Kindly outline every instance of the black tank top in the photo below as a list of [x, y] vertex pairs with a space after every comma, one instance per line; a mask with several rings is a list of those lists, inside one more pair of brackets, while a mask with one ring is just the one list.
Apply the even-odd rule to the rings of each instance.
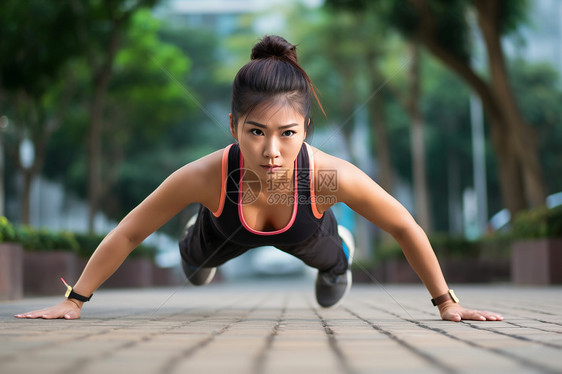
[[[312, 236], [321, 226], [320, 224], [324, 217], [316, 208], [314, 190], [314, 161], [310, 146], [304, 142], [294, 164], [295, 171], [292, 185], [295, 187], [292, 202], [280, 201], [276, 198], [282, 195], [274, 195], [273, 203], [279, 202], [293, 205], [293, 210], [290, 221], [285, 227], [274, 231], [260, 231], [252, 229], [244, 220], [241, 204], [250, 203], [255, 196], [244, 180], [244, 175], [253, 171], [243, 168], [243, 159], [238, 144], [233, 144], [224, 149], [222, 168], [222, 185], [221, 201], [218, 210], [210, 215], [214, 226], [228, 239], [240, 245], [256, 246], [273, 245], [295, 245], [303, 242]], [[268, 185], [260, 188], [275, 188], [275, 186]]]

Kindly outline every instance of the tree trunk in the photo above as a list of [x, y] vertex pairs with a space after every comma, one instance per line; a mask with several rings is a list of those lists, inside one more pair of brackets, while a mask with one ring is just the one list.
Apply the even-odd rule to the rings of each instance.
[[93, 73], [94, 95], [90, 108], [90, 128], [88, 142], [88, 198], [89, 206], [88, 229], [91, 234], [94, 230], [94, 219], [99, 207], [101, 172], [100, 162], [101, 156], [101, 141], [105, 95], [110, 81], [114, 60], [118, 50], [120, 41], [121, 22], [115, 19], [112, 23], [112, 28], [107, 53], [103, 62], [99, 68], [92, 67]]
[[99, 185], [101, 177], [99, 160], [101, 155], [101, 127], [103, 104], [103, 93], [99, 87], [96, 87], [96, 92], [90, 107], [91, 118], [90, 123], [90, 128], [88, 140], [88, 198], [89, 206], [88, 227], [89, 233], [93, 233], [94, 229], [94, 218], [98, 208]]
[[[372, 122], [372, 144], [376, 147], [376, 151], [379, 168], [378, 182], [384, 190], [391, 194], [393, 193], [394, 183], [392, 169], [392, 165], [389, 140], [388, 142], [387, 126], [382, 93], [380, 92], [374, 96], [372, 101], [368, 107], [369, 111], [369, 116]], [[375, 56], [368, 53], [367, 60], [367, 72], [369, 76], [370, 86], [370, 91], [374, 92], [380, 81], [381, 75], [375, 66], [376, 61]]]
[[426, 1], [422, 0], [409, 0], [419, 13], [421, 22], [418, 28], [417, 36], [420, 42], [426, 46], [430, 52], [452, 70], [468, 84], [480, 98], [489, 120], [492, 135], [491, 139], [497, 159], [499, 172], [498, 176], [503, 203], [513, 216], [518, 211], [527, 207], [524, 187], [519, 166], [519, 161], [511, 142], [506, 137], [510, 132], [510, 128], [493, 88], [479, 76], [475, 72], [468, 63], [446, 50], [437, 42], [436, 37], [433, 16]]
[[393, 195], [394, 183], [391, 154], [387, 131], [387, 124], [384, 109], [383, 99], [380, 95], [376, 95], [373, 100], [372, 104], [369, 106], [370, 116], [373, 122], [373, 129], [372, 134], [373, 140], [373, 144], [376, 144], [376, 152], [378, 160], [379, 170], [379, 183], [384, 190]]
[[408, 102], [408, 111], [411, 122], [411, 137], [412, 157], [413, 175], [416, 206], [416, 217], [420, 225], [426, 232], [430, 232], [432, 228], [430, 212], [426, 173], [426, 162], [424, 132], [424, 123], [423, 116], [419, 107], [420, 93], [420, 59], [419, 46], [416, 42], [411, 45], [411, 64], [409, 72], [409, 82], [410, 94]]
[[18, 147], [15, 153], [16, 166], [23, 176], [23, 182], [22, 201], [20, 207], [21, 222], [25, 225], [30, 225], [30, 210], [31, 206], [30, 202], [31, 198], [30, 194], [32, 185], [35, 178], [41, 171], [45, 161], [46, 149], [49, 139], [56, 126], [59, 122], [58, 119], [61, 113], [59, 110], [51, 121], [47, 121], [45, 113], [41, 103], [41, 99], [37, 99], [31, 98], [26, 92], [20, 92], [17, 97], [16, 104], [21, 114], [17, 117], [27, 126], [22, 126], [23, 131], [20, 135], [22, 139], [30, 135], [33, 148], [33, 162], [29, 165], [24, 165], [21, 160]]
[[30, 201], [31, 185], [34, 177], [28, 169], [23, 172], [23, 193], [22, 198], [20, 216], [21, 214], [21, 221], [23, 225], [30, 226]]
[[535, 207], [545, 204], [546, 197], [541, 166], [538, 155], [536, 135], [531, 127], [524, 121], [516, 103], [509, 80], [497, 22], [498, 1], [475, 1], [478, 17], [478, 22], [484, 38], [488, 54], [489, 65], [493, 84], [494, 92], [505, 119], [508, 129], [507, 138], [513, 150], [518, 164], [519, 172], [524, 189], [524, 194], [530, 206]]

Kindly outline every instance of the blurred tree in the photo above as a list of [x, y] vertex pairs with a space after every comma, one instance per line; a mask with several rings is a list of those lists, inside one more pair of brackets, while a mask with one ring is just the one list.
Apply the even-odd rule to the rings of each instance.
[[[431, 209], [435, 231], [447, 231], [455, 235], [464, 235], [462, 204], [462, 193], [465, 188], [473, 185], [472, 176], [472, 147], [469, 111], [469, 88], [451, 71], [447, 69], [429, 54], [423, 53], [422, 73], [423, 77], [423, 95], [421, 104], [426, 121], [425, 136], [427, 147], [427, 174], [429, 182], [431, 197]], [[496, 197], [489, 200], [491, 204], [500, 200], [495, 188], [491, 188], [490, 196]], [[489, 186], [497, 187], [495, 175], [488, 177]], [[491, 152], [486, 151], [486, 157], [491, 158]], [[493, 170], [488, 166], [487, 171]]]
[[[321, 10], [320, 15], [310, 16], [306, 23], [307, 27], [290, 27], [298, 35], [296, 39], [306, 41], [306, 48], [303, 53], [305, 63], [312, 65], [311, 74], [324, 87], [331, 87], [324, 97], [328, 99], [330, 119], [336, 118], [348, 144], [348, 149], [352, 148], [351, 134], [354, 128], [348, 124], [362, 106], [368, 107], [370, 129], [380, 171], [376, 179], [385, 190], [392, 194], [394, 170], [392, 166], [385, 111], [385, 93], [389, 88], [410, 118], [411, 128], [409, 139], [412, 146], [413, 181], [416, 206], [415, 215], [421, 226], [428, 232], [432, 229], [429, 198], [426, 173], [426, 156], [423, 125], [424, 121], [419, 104], [421, 93], [420, 58], [418, 48], [415, 43], [410, 44], [408, 64], [402, 62], [392, 66], [391, 72], [381, 70], [388, 62], [389, 48], [396, 48], [382, 21], [373, 13], [354, 14], [346, 11], [328, 12]], [[407, 84], [399, 88], [394, 75], [407, 67], [409, 68]], [[314, 69], [320, 65], [322, 69]], [[298, 18], [300, 24], [303, 18]], [[296, 10], [300, 14], [306, 13]], [[328, 76], [331, 80], [326, 82]]]
[[408, 116], [410, 124], [410, 132], [409, 136], [410, 142], [413, 186], [414, 190], [415, 210], [416, 219], [422, 228], [427, 232], [432, 232], [432, 219], [430, 211], [430, 195], [428, 187], [427, 174], [427, 158], [425, 132], [426, 134], [425, 116], [421, 109], [422, 89], [422, 57], [418, 43], [414, 42], [410, 42], [406, 47], [407, 51], [399, 51], [408, 55], [408, 71], [406, 82], [402, 83], [400, 78], [393, 79], [388, 81], [388, 89], [392, 93], [394, 98]]
[[[499, 167], [499, 178], [504, 204], [513, 213], [531, 206], [545, 204], [545, 194], [542, 176], [542, 170], [538, 157], [535, 135], [520, 113], [515, 101], [509, 81], [501, 41], [501, 36], [513, 31], [522, 22], [527, 4], [526, 0], [511, 1], [457, 0], [445, 3], [435, 0], [411, 0], [407, 2], [352, 0], [326, 0], [329, 6], [382, 13], [387, 22], [403, 33], [406, 37], [417, 41], [423, 45], [442, 62], [456, 73], [480, 96], [491, 125], [491, 137], [495, 149]], [[466, 18], [471, 11], [475, 13], [485, 41], [491, 78], [490, 82], [479, 75], [471, 65], [470, 26]]]
[[[231, 141], [227, 116], [230, 99], [231, 82], [226, 83], [216, 76], [217, 66], [222, 65], [217, 37], [208, 31], [190, 28], [185, 22], [177, 24], [165, 20], [157, 21], [145, 11], [139, 11], [133, 16], [129, 28], [123, 36], [122, 48], [116, 56], [113, 75], [107, 91], [103, 128], [101, 170], [104, 181], [104, 195], [100, 202], [100, 209], [111, 218], [118, 220], [134, 207], [171, 173], [185, 164], [215, 150]], [[86, 189], [87, 157], [82, 146], [88, 135], [87, 107], [88, 95], [88, 65], [80, 68], [80, 101], [71, 107], [68, 119], [49, 147], [49, 164], [46, 170], [50, 178], [63, 179], [69, 191], [76, 192], [81, 198]], [[174, 235], [181, 231], [188, 215], [194, 214], [191, 206], [162, 229]], [[213, 113], [220, 111], [224, 117], [220, 123]], [[195, 108], [198, 103], [204, 108]]]
[[[186, 81], [187, 87], [185, 101], [199, 108], [191, 112], [187, 123], [183, 123], [176, 129], [177, 133], [169, 138], [170, 142], [180, 143], [181, 147], [201, 148], [204, 144], [208, 146], [210, 150], [222, 147], [232, 141], [229, 129], [228, 114], [231, 102], [231, 86], [234, 75], [223, 77], [220, 73], [224, 66], [231, 66], [225, 55], [223, 46], [225, 42], [212, 32], [203, 28], [192, 28], [185, 22], [178, 23], [164, 22], [159, 30], [160, 40], [174, 45], [190, 58], [192, 67]], [[185, 135], [187, 126], [190, 134]], [[206, 140], [202, 145], [201, 137]], [[196, 152], [197, 157], [202, 156]]]
[[[7, 0], [0, 4], [0, 65], [0, 113], [8, 115], [15, 128], [11, 145], [8, 149], [23, 177], [23, 189], [20, 213], [20, 219], [25, 225], [30, 223], [29, 210], [31, 184], [44, 165], [46, 148], [52, 133], [59, 127], [73, 95], [75, 78], [69, 62], [82, 51], [73, 31], [76, 24], [69, 1], [58, 2], [54, 5], [35, 0], [23, 2], [15, 0]], [[23, 164], [18, 151], [20, 144], [27, 145], [30, 160]]]
[[532, 124], [538, 135], [538, 141], [542, 165], [544, 165], [545, 172], [548, 176], [546, 186], [548, 195], [562, 191], [562, 146], [562, 105], [562, 92], [560, 88], [560, 77], [552, 66], [544, 63], [531, 63], [520, 58], [510, 61], [511, 80], [518, 104], [526, 121]]
[[294, 19], [295, 24], [288, 27], [288, 37], [303, 48], [300, 53], [301, 62], [319, 89], [323, 104], [326, 109], [328, 121], [336, 124], [344, 136], [349, 151], [353, 147], [351, 138], [354, 115], [366, 105], [370, 122], [371, 142], [377, 154], [378, 170], [377, 181], [387, 191], [392, 194], [394, 173], [391, 160], [385, 111], [385, 78], [381, 70], [381, 64], [388, 44], [383, 41], [388, 36], [382, 27], [377, 33], [369, 32], [379, 24], [375, 16], [371, 14], [357, 15], [346, 12], [331, 13], [322, 8], [308, 12], [303, 5], [294, 8], [287, 18], [291, 23]]
[[[144, 189], [134, 188], [144, 195], [134, 194], [130, 197], [128, 188], [122, 188], [123, 194], [109, 193], [120, 179], [122, 180], [124, 162], [126, 158], [147, 153], [154, 157], [150, 150], [156, 148], [169, 130], [178, 121], [185, 118], [194, 105], [186, 100], [181, 82], [185, 82], [191, 64], [188, 58], [176, 47], [159, 39], [158, 32], [161, 22], [153, 18], [149, 11], [141, 10], [134, 14], [123, 39], [123, 46], [116, 56], [113, 72], [113, 77], [108, 87], [105, 105], [105, 120], [102, 125], [102, 151], [99, 158], [102, 176], [99, 186], [100, 199], [103, 211], [113, 217], [121, 217], [135, 206], [167, 176], [160, 173], [145, 173], [129, 184], [139, 184], [148, 188]], [[160, 181], [154, 181], [154, 177], [160, 177]]]
[[[134, 14], [123, 36], [122, 47], [115, 57], [111, 81], [108, 86], [105, 97], [104, 121], [101, 128], [100, 181], [100, 209], [111, 218], [119, 220], [151, 192], [170, 173], [185, 163], [185, 158], [177, 153], [177, 147], [181, 145], [177, 135], [169, 135], [175, 127], [184, 125], [194, 106], [184, 94], [185, 84], [191, 63], [182, 51], [176, 47], [159, 39], [158, 32], [162, 23], [152, 17], [149, 11], [141, 10]], [[88, 104], [90, 99], [89, 68], [83, 61], [74, 68], [80, 78], [78, 82], [80, 95], [70, 111], [67, 120], [49, 147], [49, 164], [46, 169], [47, 176], [54, 179], [63, 179], [69, 191], [75, 192], [81, 197], [85, 197], [87, 174], [87, 155], [82, 147], [89, 135]], [[191, 134], [184, 130], [182, 137], [189, 139]]]
[[405, 107], [411, 122], [411, 129], [410, 136], [412, 147], [412, 160], [415, 202], [416, 206], [416, 218], [421, 227], [427, 232], [431, 232], [432, 228], [431, 222], [429, 197], [427, 180], [425, 134], [425, 123], [424, 116], [420, 107], [420, 103], [422, 92], [421, 88], [420, 63], [420, 52], [418, 43], [414, 42], [409, 45], [411, 59], [408, 77], [408, 84], [409, 88]]
[[91, 86], [92, 94], [89, 109], [89, 116], [90, 122], [88, 140], [88, 189], [89, 211], [89, 230], [93, 232], [93, 219], [99, 208], [101, 191], [101, 172], [102, 128], [104, 120], [104, 114], [106, 94], [111, 78], [116, 56], [121, 46], [124, 31], [128, 28], [132, 16], [140, 9], [154, 6], [159, 0], [94, 0], [86, 2], [75, 0], [71, 2], [74, 10], [74, 16], [77, 21], [76, 34], [85, 49], [85, 55], [91, 71]]

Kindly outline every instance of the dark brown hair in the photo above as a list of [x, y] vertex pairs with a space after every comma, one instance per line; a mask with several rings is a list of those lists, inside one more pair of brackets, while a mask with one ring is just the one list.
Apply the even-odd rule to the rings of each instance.
[[253, 47], [251, 54], [251, 61], [241, 68], [234, 79], [231, 111], [233, 118], [234, 126], [236, 126], [239, 118], [248, 113], [261, 103], [276, 103], [282, 101], [290, 105], [305, 117], [305, 124], [309, 123], [311, 104], [311, 93], [315, 98], [324, 114], [324, 111], [309, 77], [299, 64], [297, 60], [296, 47], [280, 36], [266, 36]]

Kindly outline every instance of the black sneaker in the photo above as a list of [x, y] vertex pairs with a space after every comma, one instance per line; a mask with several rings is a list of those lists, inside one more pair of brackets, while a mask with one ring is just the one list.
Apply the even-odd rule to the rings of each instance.
[[187, 278], [192, 285], [199, 286], [205, 285], [210, 283], [213, 279], [216, 273], [216, 267], [211, 268], [197, 267], [191, 266], [182, 261], [182, 267], [185, 274]]
[[[212, 281], [216, 273], [216, 267], [211, 268], [199, 267], [192, 266], [188, 264], [182, 260], [182, 268], [186, 276], [190, 283], [196, 286], [200, 286], [208, 284]], [[195, 224], [197, 216], [198, 215], [194, 215], [187, 223], [184, 232], [184, 237], [188, 234], [188, 229]]]
[[[316, 298], [319, 305], [326, 308], [336, 306], [345, 296], [351, 287], [352, 283], [352, 277], [351, 270], [348, 269], [344, 274], [334, 275], [327, 272], [318, 272], [315, 286], [316, 290]], [[351, 264], [354, 254], [355, 247], [352, 234], [344, 226], [338, 226], [338, 232], [344, 243], [344, 248], [348, 259], [348, 263]]]

